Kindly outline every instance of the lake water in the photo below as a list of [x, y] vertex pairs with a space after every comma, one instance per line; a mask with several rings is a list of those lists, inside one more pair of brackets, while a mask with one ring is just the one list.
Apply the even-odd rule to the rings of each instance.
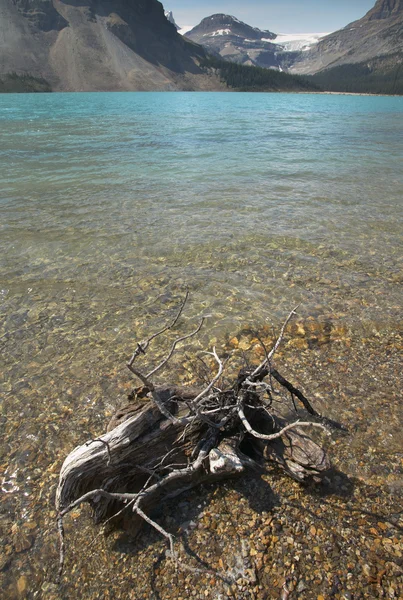
[[[98, 432], [131, 385], [123, 366], [136, 340], [160, 326], [189, 288], [191, 297], [183, 328], [190, 328], [198, 314], [211, 315], [196, 348], [215, 343], [228, 351], [234, 336], [248, 348], [248, 329], [277, 329], [290, 310], [299, 303], [299, 328], [291, 329], [290, 352], [302, 352], [308, 363], [322, 360], [324, 352], [334, 352], [333, 360], [359, 341], [357, 369], [361, 368], [370, 348], [379, 347], [391, 387], [398, 390], [401, 364], [396, 336], [401, 332], [403, 245], [403, 97], [370, 97], [304, 94], [166, 93], [0, 95], [0, 345], [3, 365], [1, 417], [3, 440], [1, 456], [5, 541], [14, 522], [25, 530], [26, 549], [6, 541], [2, 547], [9, 597], [25, 572], [41, 583], [41, 560], [45, 554], [49, 570], [55, 556], [51, 517], [43, 511], [51, 505], [61, 461], [72, 447]], [[383, 389], [385, 405], [395, 406], [382, 425], [399, 448], [398, 427], [401, 409]], [[379, 388], [373, 384], [367, 407], [380, 399]], [[354, 395], [355, 376], [351, 374], [349, 390]], [[325, 396], [318, 383], [318, 398]]]
[[228, 310], [245, 319], [277, 319], [293, 304], [301, 302], [307, 315], [317, 303], [328, 311], [349, 309], [348, 320], [383, 323], [398, 317], [396, 279], [400, 277], [402, 264], [402, 168], [403, 98], [273, 94], [192, 94], [188, 93], [102, 94], [4, 95], [0, 100], [1, 130], [1, 212], [2, 295], [8, 307], [19, 310], [53, 300], [75, 289], [77, 301], [99, 298], [102, 307], [112, 295], [112, 307], [125, 287], [136, 300], [136, 289], [146, 278], [154, 289], [154, 297], [187, 286], [193, 291], [195, 311], [205, 304], [216, 313], [212, 321], [225, 320]]

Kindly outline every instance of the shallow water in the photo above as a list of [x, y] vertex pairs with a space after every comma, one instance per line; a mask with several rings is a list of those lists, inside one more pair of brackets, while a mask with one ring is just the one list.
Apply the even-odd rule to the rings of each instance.
[[[262, 317], [278, 317], [296, 300], [302, 302], [307, 312], [318, 303], [333, 311], [336, 305], [358, 295], [366, 303], [349, 318], [387, 321], [397, 316], [396, 282], [401, 281], [402, 254], [402, 99], [311, 95], [217, 94], [126, 94], [7, 96], [1, 99], [2, 224], [1, 228], [3, 299], [24, 308], [28, 293], [45, 302], [85, 285], [78, 296], [87, 299], [96, 296], [109, 301], [108, 287], [134, 288], [144, 279], [166, 278], [170, 290], [187, 286], [194, 289], [195, 312], [212, 296], [218, 296], [213, 306], [220, 314], [230, 307], [245, 318], [245, 302]], [[382, 290], [383, 299], [374, 298]]]
[[[1, 301], [0, 346], [4, 364], [1, 386], [3, 524], [5, 529], [1, 554], [9, 597], [22, 573], [30, 573], [41, 586], [41, 558], [49, 571], [56, 557], [50, 509], [62, 457], [76, 444], [103, 430], [108, 415], [123, 401], [132, 384], [123, 368], [136, 340], [162, 324], [188, 288], [192, 296], [182, 327], [189, 330], [199, 314], [211, 315], [200, 337], [188, 347], [198, 349], [215, 343], [227, 352], [234, 336], [248, 348], [247, 328], [275, 329], [297, 303], [300, 325], [290, 329], [289, 352], [301, 351], [306, 362], [324, 366], [328, 378], [315, 389], [321, 408], [361, 423], [354, 456], [341, 455], [341, 464], [352, 475], [362, 474], [356, 462], [371, 438], [376, 452], [382, 451], [382, 433], [390, 437], [394, 455], [384, 480], [397, 469], [400, 438], [397, 427], [401, 413], [397, 398], [400, 374], [402, 286], [403, 98], [275, 94], [103, 93], [99, 94], [0, 95], [0, 297]], [[357, 364], [354, 373], [328, 367], [340, 356]], [[21, 548], [10, 533], [13, 523], [24, 529], [28, 541]], [[338, 385], [349, 390], [341, 408], [331, 390]], [[366, 475], [382, 482], [374, 461]], [[363, 421], [355, 412], [358, 399], [365, 405]], [[387, 407], [385, 418], [379, 417], [378, 402]], [[376, 431], [370, 428], [375, 416], [380, 421]], [[309, 370], [304, 375], [316, 387]]]

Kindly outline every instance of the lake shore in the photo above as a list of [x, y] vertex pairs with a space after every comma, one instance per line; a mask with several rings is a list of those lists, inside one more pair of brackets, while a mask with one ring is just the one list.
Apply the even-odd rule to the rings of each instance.
[[[177, 537], [183, 562], [197, 570], [177, 572], [166, 553], [166, 542], [147, 526], [137, 539], [129, 531], [112, 530], [107, 538], [90, 522], [88, 510], [76, 511], [66, 519], [67, 562], [61, 586], [55, 586], [58, 556], [53, 504], [58, 472], [64, 453], [59, 448], [51, 465], [28, 439], [19, 452], [37, 466], [8, 477], [15, 490], [7, 489], [2, 508], [12, 507], [18, 485], [30, 490], [30, 510], [19, 520], [3, 519], [4, 545], [0, 556], [7, 598], [30, 597], [35, 590], [50, 599], [68, 598], [80, 592], [84, 599], [97, 596], [176, 599], [181, 597], [210, 598], [223, 597], [266, 599], [279, 598], [285, 581], [290, 592], [308, 600], [323, 597], [381, 598], [386, 596], [398, 599], [403, 587], [402, 556], [403, 551], [401, 503], [403, 496], [402, 459], [400, 441], [401, 404], [397, 353], [402, 349], [402, 335], [397, 332], [358, 340], [345, 331], [339, 339], [326, 340], [318, 334], [318, 328], [303, 335], [299, 324], [300, 336], [288, 335], [275, 363], [293, 382], [300, 385], [320, 412], [346, 425], [349, 431], [345, 434], [334, 432], [325, 442], [334, 468], [325, 484], [303, 487], [275, 469], [263, 476], [254, 474], [220, 485], [198, 488], [165, 505], [154, 517]], [[79, 444], [103, 431], [113, 408], [112, 398], [120, 397], [121, 404], [129, 390], [124, 372], [102, 365], [99, 370], [107, 408], [83, 406], [72, 436]], [[70, 411], [67, 405], [38, 416], [32, 422], [32, 430], [44, 429], [55, 440]], [[254, 337], [244, 328], [230, 336], [219, 353], [247, 354], [256, 361]], [[17, 423], [6, 423], [5, 442], [11, 449]], [[65, 372], [62, 379], [68, 395], [77, 384], [74, 375]], [[192, 381], [187, 367], [181, 370], [179, 361], [178, 380]], [[57, 404], [50, 387], [47, 396], [51, 406]], [[28, 472], [32, 483], [23, 481]]]

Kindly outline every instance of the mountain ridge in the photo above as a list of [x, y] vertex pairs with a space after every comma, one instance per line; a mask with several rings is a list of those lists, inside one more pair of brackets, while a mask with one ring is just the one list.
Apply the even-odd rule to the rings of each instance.
[[341, 91], [361, 91], [379, 93], [401, 93], [403, 82], [403, 75], [401, 67], [403, 62], [403, 0], [377, 0], [372, 8], [361, 18], [330, 34], [310, 36], [305, 42], [302, 35], [299, 41], [288, 41], [284, 35], [261, 31], [248, 25], [229, 15], [218, 14], [203, 18], [202, 22], [184, 35], [202, 45], [209, 52], [226, 60], [236, 63], [280, 70], [296, 75], [314, 76], [313, 81], [326, 89]]
[[344, 65], [361, 63], [390, 55], [396, 56], [397, 64], [403, 57], [403, 0], [377, 0], [373, 8], [361, 18], [347, 25], [343, 28], [326, 36], [304, 54], [296, 56], [294, 61], [288, 71], [295, 74], [314, 74], [332, 68]]
[[180, 28], [177, 24], [174, 18], [173, 13], [174, 12], [165, 10], [164, 13], [167, 20], [174, 25], [177, 30], [181, 29]]
[[380, 20], [391, 17], [398, 14], [403, 12], [403, 0], [378, 0], [375, 5], [363, 18], [370, 21], [373, 20]]
[[[287, 40], [286, 36], [250, 26], [233, 16], [220, 13], [207, 17], [184, 36], [178, 35], [178, 27], [171, 12], [165, 11], [159, 0], [0, 0], [0, 89], [7, 89], [15, 83], [21, 88], [24, 80], [29, 89], [64, 91], [187, 90], [225, 90], [229, 80], [240, 82], [245, 90], [251, 80], [253, 90], [257, 86], [270, 88], [272, 80], [275, 90], [282, 80], [227, 67], [206, 67], [206, 51], [215, 57], [245, 66], [263, 67], [300, 75], [320, 75], [321, 80], [337, 86], [337, 78], [350, 84], [357, 76], [368, 84], [375, 81], [378, 87], [386, 81], [389, 90], [400, 90], [403, 83], [400, 73], [403, 60], [403, 0], [380, 0], [360, 19], [324, 37], [312, 34], [309, 39]], [[284, 80], [287, 89], [297, 84]]]
[[166, 19], [162, 5], [155, 0], [0, 0], [0, 76], [9, 73], [22, 74], [45, 79], [54, 90], [65, 91], [130, 90], [220, 89], [220, 85], [212, 76], [207, 77], [198, 64], [205, 55], [203, 49], [178, 34], [175, 26]]

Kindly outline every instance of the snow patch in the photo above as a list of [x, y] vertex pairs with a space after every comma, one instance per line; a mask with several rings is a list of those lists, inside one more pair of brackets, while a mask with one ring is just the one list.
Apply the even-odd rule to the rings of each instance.
[[305, 51], [309, 49], [313, 46], [317, 44], [321, 39], [330, 33], [305, 33], [303, 34], [278, 34], [276, 39], [272, 40], [268, 39], [262, 39], [262, 41], [267, 41], [280, 46], [287, 51]]
[[179, 34], [184, 35], [193, 29], [195, 27], [192, 25], [186, 25], [182, 27], [178, 30], [178, 32]]
[[220, 29], [215, 31], [211, 33], [205, 33], [203, 37], [207, 36], [211, 36], [213, 37], [231, 34], [231, 29], [227, 28], [225, 29]]
[[271, 39], [266, 38], [254, 39], [246, 39], [245, 37], [244, 42], [255, 43], [261, 42], [265, 42], [276, 43]]

